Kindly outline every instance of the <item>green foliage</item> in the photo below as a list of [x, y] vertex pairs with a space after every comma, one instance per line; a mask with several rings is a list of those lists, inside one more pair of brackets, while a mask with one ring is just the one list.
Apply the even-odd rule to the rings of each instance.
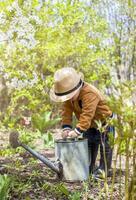
[[10, 186], [10, 177], [9, 179], [8, 175], [4, 174], [5, 175], [0, 175], [0, 199], [2, 200], [6, 200], [8, 197]]
[[7, 148], [5, 149], [0, 150], [0, 156], [4, 157], [8, 156], [9, 157], [14, 155], [15, 153], [16, 155], [16, 150], [15, 149]]
[[110, 146], [113, 148], [115, 144], [115, 140], [114, 137], [115, 137], [112, 132], [110, 135], [110, 131], [108, 137], [108, 138]]
[[62, 183], [61, 183], [57, 185], [57, 189], [63, 194], [66, 196], [69, 196], [69, 191], [66, 186]]
[[82, 2], [76, 1], [74, 3], [67, 1], [52, 2], [50, 1], [43, 2], [40, 7], [37, 1], [26, 0], [21, 2], [7, 1], [3, 3], [0, 3], [0, 9], [3, 13], [2, 18], [5, 22], [0, 24], [0, 27], [3, 33], [9, 35], [8, 42], [3, 42], [0, 51], [1, 62], [4, 67], [1, 73], [5, 75], [6, 83], [10, 89], [9, 95], [10, 97], [10, 102], [6, 112], [5, 113], [5, 125], [12, 127], [18, 124], [18, 117], [25, 115], [30, 116], [37, 113], [40, 115], [48, 110], [51, 110], [51, 103], [49, 100], [49, 89], [52, 85], [53, 73], [59, 68], [67, 66], [73, 67], [84, 72], [87, 80], [95, 81], [100, 76], [102, 82], [108, 81], [106, 78], [109, 73], [108, 67], [109, 63], [109, 53], [110, 45], [105, 48], [102, 45], [103, 41], [109, 37], [108, 32], [108, 28], [104, 20], [97, 15], [93, 9]]
[[56, 197], [60, 198], [64, 197], [64, 199], [67, 198], [69, 198], [70, 192], [67, 187], [64, 183], [58, 183], [54, 185], [53, 185], [46, 183], [41, 187], [47, 192], [45, 193], [50, 192], [52, 194], [53, 193]]
[[51, 147], [49, 148], [54, 147], [54, 139], [53, 135], [49, 132], [47, 132], [47, 133], [42, 135], [42, 139], [44, 140], [44, 146], [48, 148]]
[[34, 127], [38, 129], [41, 133], [43, 133], [48, 130], [48, 129], [53, 127], [54, 126], [60, 121], [60, 118], [59, 117], [54, 119], [51, 119], [51, 112], [44, 112], [46, 113], [42, 113], [40, 116], [40, 114], [36, 114], [32, 116], [32, 122]]
[[81, 193], [79, 192], [73, 192], [73, 193], [69, 195], [69, 200], [81, 200]]
[[[11, 179], [12, 177], [12, 183], [11, 190], [13, 193], [12, 195], [12, 192], [9, 196], [9, 199], [11, 199], [14, 197], [12, 196], [13, 194], [17, 195], [18, 199], [21, 199], [22, 195], [24, 198], [24, 196], [28, 196], [26, 195], [28, 191], [32, 189], [32, 186], [31, 181], [28, 180], [24, 181], [23, 181], [21, 177], [12, 176]], [[21, 170], [21, 168], [18, 169]]]
[[19, 132], [20, 133], [19, 137], [22, 143], [32, 145], [34, 145], [34, 141], [39, 138], [40, 138], [41, 135], [40, 132], [36, 131], [34, 132], [28, 129], [23, 129], [19, 130]]

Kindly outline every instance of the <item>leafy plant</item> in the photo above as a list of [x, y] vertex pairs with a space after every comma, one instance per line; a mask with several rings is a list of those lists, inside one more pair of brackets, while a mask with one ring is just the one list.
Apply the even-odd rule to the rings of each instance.
[[42, 187], [45, 192], [46, 190], [46, 194], [48, 193], [52, 193], [54, 197], [55, 195], [56, 199], [63, 199], [61, 198], [65, 199], [69, 199], [70, 192], [69, 191], [67, 187], [64, 183], [60, 183], [53, 185], [55, 184], [45, 183]]
[[81, 193], [79, 192], [73, 192], [73, 193], [69, 195], [69, 200], [81, 200]]
[[19, 130], [20, 135], [20, 139], [22, 143], [28, 144], [32, 144], [33, 143], [35, 139], [39, 138], [41, 135], [39, 131], [36, 131], [34, 132], [30, 130], [24, 129], [20, 129], [22, 130]]
[[69, 196], [69, 191], [66, 186], [62, 183], [61, 183], [57, 185], [57, 187], [60, 192], [66, 196]]
[[54, 119], [51, 119], [51, 112], [46, 112], [40, 115], [40, 114], [33, 115], [32, 118], [32, 122], [35, 128], [36, 128], [42, 133], [44, 133], [44, 131], [52, 127], [57, 124], [60, 120], [60, 119], [59, 117]]
[[10, 177], [9, 179], [8, 175], [4, 174], [5, 175], [0, 175], [0, 200], [6, 200], [8, 197], [10, 186]]
[[44, 146], [48, 148], [49, 147], [54, 147], [54, 140], [53, 135], [49, 132], [46, 133], [48, 134], [43, 134], [42, 137], [44, 141]]

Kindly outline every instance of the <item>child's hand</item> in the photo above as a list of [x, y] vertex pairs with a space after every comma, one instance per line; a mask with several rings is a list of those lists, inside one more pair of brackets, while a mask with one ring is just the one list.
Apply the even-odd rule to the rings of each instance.
[[78, 137], [78, 134], [73, 130], [68, 133], [68, 137], [74, 138]]
[[63, 139], [67, 138], [70, 131], [71, 130], [64, 130], [61, 135]]

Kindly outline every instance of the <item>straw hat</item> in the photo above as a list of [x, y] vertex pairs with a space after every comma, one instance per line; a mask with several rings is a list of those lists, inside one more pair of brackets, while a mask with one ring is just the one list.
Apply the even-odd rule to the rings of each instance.
[[54, 75], [54, 84], [50, 91], [50, 96], [51, 100], [55, 101], [56, 102], [63, 102], [70, 99], [79, 91], [83, 84], [83, 74], [79, 73], [77, 73], [75, 69], [70, 67], [67, 67], [57, 70], [55, 74]]

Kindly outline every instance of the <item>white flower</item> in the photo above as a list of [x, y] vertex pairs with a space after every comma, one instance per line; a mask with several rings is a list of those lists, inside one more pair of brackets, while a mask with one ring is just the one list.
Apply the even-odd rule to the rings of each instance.
[[24, 5], [26, 8], [31, 7], [32, 3], [32, 1], [30, 0], [25, 0], [24, 3]]
[[16, 0], [12, 3], [12, 7], [16, 9], [18, 9], [19, 8], [18, 1]]
[[5, 24], [6, 20], [6, 16], [4, 12], [0, 12], [0, 23], [1, 25]]
[[41, 11], [40, 10], [43, 4], [43, 0], [39, 0], [39, 4], [36, 8], [37, 11]]
[[20, 19], [19, 24], [20, 22], [20, 25], [24, 26], [30, 23], [28, 22], [30, 21], [29, 18], [25, 17], [26, 16], [21, 16]]
[[18, 86], [18, 81], [17, 77], [13, 77], [15, 78], [12, 78], [10, 84], [9, 85], [13, 88], [17, 88]]
[[7, 10], [10, 12], [11, 12], [15, 9], [11, 6], [7, 6]]
[[5, 78], [3, 79], [8, 79], [9, 78], [9, 74], [8, 73], [4, 73], [3, 77]]
[[0, 60], [0, 71], [2, 72], [3, 71], [5, 67], [3, 62], [4, 61]]
[[8, 39], [12, 39], [13, 35], [13, 31], [11, 30], [9, 30], [6, 35], [7, 35], [7, 37]]
[[42, 24], [42, 20], [37, 16], [35, 15], [31, 16], [33, 15], [29, 15], [30, 19], [34, 20], [36, 23], [36, 24], [41, 25]]
[[21, 39], [20, 42], [23, 46], [27, 47], [28, 45], [28, 43], [26, 39]]
[[95, 50], [96, 50], [96, 46], [92, 44], [88, 46], [90, 47], [88, 48]]

